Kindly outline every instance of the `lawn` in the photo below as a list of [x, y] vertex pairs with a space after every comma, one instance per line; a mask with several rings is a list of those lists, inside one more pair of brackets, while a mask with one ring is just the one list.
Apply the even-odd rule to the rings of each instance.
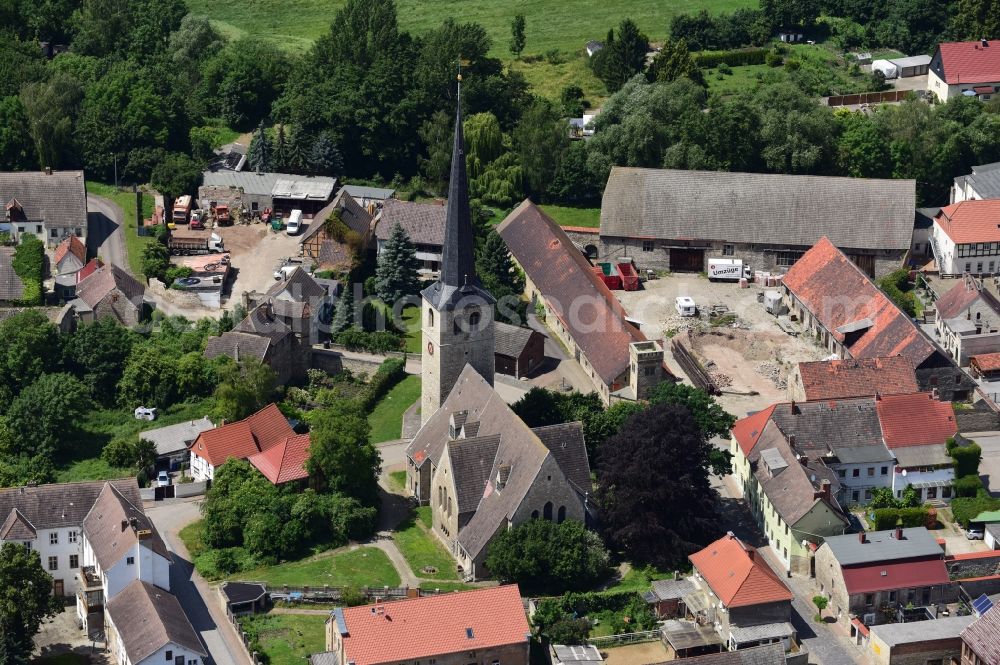
[[[431, 510], [430, 506], [422, 506], [406, 521], [399, 525], [394, 533], [394, 540], [416, 576], [423, 578], [437, 580], [456, 580], [456, 564], [440, 542], [430, 531]], [[437, 572], [427, 572], [422, 569], [432, 566]]]
[[789, 46], [789, 52], [784, 56], [786, 60], [797, 61], [801, 66], [801, 72], [790, 73], [783, 67], [770, 67], [766, 64], [731, 67], [731, 74], [720, 74], [717, 68], [702, 70], [710, 92], [723, 97], [737, 94], [744, 91], [754, 91], [761, 83], [761, 78], [769, 81], [780, 81], [793, 76], [802, 76], [814, 83], [818, 94], [825, 92], [832, 94], [850, 94], [870, 90], [871, 85], [868, 75], [861, 73], [853, 77], [844, 66], [838, 54], [824, 45], [797, 44]]
[[451, 582], [430, 581], [420, 583], [420, 590], [438, 590], [442, 592], [449, 592], [473, 590], [479, 587], [458, 582]]
[[541, 205], [542, 210], [561, 226], [571, 226], [597, 228], [600, 226], [600, 208], [586, 208], [551, 205]]
[[303, 665], [303, 659], [314, 653], [325, 651], [325, 625], [326, 617], [319, 615], [257, 615], [245, 617], [240, 620], [243, 629], [255, 638], [269, 665]]
[[526, 55], [520, 60], [513, 60], [508, 63], [513, 70], [521, 73], [531, 86], [533, 92], [556, 102], [560, 102], [562, 89], [570, 85], [578, 85], [583, 91], [585, 100], [590, 103], [591, 108], [599, 108], [609, 94], [604, 84], [589, 67], [589, 58], [582, 49], [571, 52], [558, 54], [554, 59], [540, 55]]
[[[568, 54], [580, 51], [587, 40], [604, 38], [609, 28], [615, 27], [626, 17], [632, 18], [653, 41], [666, 37], [672, 15], [706, 9], [712, 12], [728, 11], [742, 7], [757, 7], [757, 0], [674, 0], [668, 4], [660, 0], [640, 0], [603, 2], [580, 2], [576, 0], [513, 0], [507, 3], [488, 0], [399, 0], [397, 4], [400, 27], [417, 35], [439, 26], [446, 17], [461, 22], [477, 22], [485, 28], [493, 41], [492, 54], [506, 59], [510, 57], [508, 49], [511, 21], [516, 14], [524, 14], [526, 18], [526, 53], [544, 53], [553, 48]], [[187, 0], [193, 14], [206, 15], [229, 37], [251, 36], [269, 41], [286, 50], [301, 51], [327, 31], [337, 9], [343, 6], [345, 0], [258, 0], [249, 3], [244, 0]]]
[[662, 572], [650, 566], [642, 568], [632, 568], [618, 583], [606, 590], [609, 591], [624, 591], [628, 590], [643, 591], [650, 589], [651, 581], [665, 579], [671, 579], [675, 575], [671, 572]]
[[333, 553], [325, 553], [306, 559], [238, 573], [230, 578], [264, 582], [271, 585], [308, 586], [366, 587], [399, 586], [401, 579], [386, 554], [375, 547], [361, 547], [353, 550], [343, 550]]
[[204, 521], [200, 519], [181, 529], [178, 534], [187, 549], [191, 559], [192, 560], [207, 549], [207, 545], [204, 542]]
[[[88, 193], [108, 198], [122, 208], [124, 219], [124, 235], [127, 255], [130, 271], [137, 276], [141, 275], [141, 257], [144, 246], [154, 239], [150, 237], [141, 237], [137, 235], [135, 193], [117, 190], [114, 186], [87, 180], [86, 187]], [[154, 203], [152, 195], [142, 194], [142, 213], [144, 219], [152, 216]]]
[[156, 421], [136, 420], [132, 411], [123, 409], [90, 411], [82, 420], [79, 434], [66, 448], [78, 452], [75, 456], [57, 461], [56, 483], [113, 479], [134, 475], [134, 470], [111, 467], [99, 458], [104, 446], [115, 438], [127, 438], [135, 436], [143, 431], [200, 418], [211, 413], [213, 406], [212, 397], [176, 404], [161, 412]]
[[389, 482], [392, 489], [398, 492], [403, 492], [406, 485], [406, 471], [396, 471], [389, 474]]
[[402, 420], [404, 412], [420, 398], [420, 376], [410, 375], [405, 378], [388, 392], [375, 406], [368, 418], [371, 429], [371, 442], [376, 443], [399, 439], [401, 435]]

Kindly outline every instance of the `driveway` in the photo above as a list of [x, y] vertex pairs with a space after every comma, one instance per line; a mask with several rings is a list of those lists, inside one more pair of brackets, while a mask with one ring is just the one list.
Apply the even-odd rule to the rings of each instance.
[[129, 271], [124, 238], [124, 215], [122, 210], [119, 206], [109, 199], [91, 194], [87, 194], [88, 208], [88, 232], [87, 236], [88, 256], [93, 257], [99, 256], [105, 262]]
[[173, 563], [170, 569], [171, 592], [177, 597], [193, 627], [199, 634], [209, 653], [214, 665], [252, 665], [221, 605], [218, 593], [199, 575], [195, 572], [186, 549], [178, 536], [178, 530], [200, 518], [199, 501], [191, 500], [172, 500], [146, 507], [146, 514], [150, 518], [173, 555]]
[[967, 433], [966, 437], [974, 440], [982, 449], [982, 457], [979, 471], [985, 485], [993, 496], [1000, 496], [1000, 431]]

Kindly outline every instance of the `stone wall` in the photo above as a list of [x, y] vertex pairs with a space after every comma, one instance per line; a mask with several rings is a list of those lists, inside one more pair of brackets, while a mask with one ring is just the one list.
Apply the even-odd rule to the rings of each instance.
[[955, 414], [957, 427], [959, 432], [977, 432], [992, 431], [1000, 429], [1000, 417], [996, 412], [992, 411], [984, 401], [976, 402], [975, 410], [967, 411], [956, 410]]
[[983, 577], [1000, 575], [1000, 550], [987, 556], [979, 556], [972, 558], [948, 559], [946, 564], [951, 578], [956, 579]]

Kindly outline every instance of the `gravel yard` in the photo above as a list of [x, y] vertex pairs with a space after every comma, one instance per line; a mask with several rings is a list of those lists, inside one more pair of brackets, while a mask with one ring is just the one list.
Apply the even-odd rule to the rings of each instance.
[[274, 284], [273, 272], [279, 261], [287, 257], [299, 257], [299, 239], [302, 235], [289, 236], [283, 232], [275, 233], [267, 226], [259, 223], [246, 226], [240, 225], [214, 229], [224, 240], [225, 248], [231, 252], [232, 265], [236, 272], [236, 278], [232, 285], [230, 297], [226, 307], [230, 308], [240, 301], [244, 291], [264, 291]]

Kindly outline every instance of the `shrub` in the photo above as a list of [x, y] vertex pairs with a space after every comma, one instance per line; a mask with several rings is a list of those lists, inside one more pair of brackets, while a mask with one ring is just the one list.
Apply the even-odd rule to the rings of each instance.
[[725, 51], [708, 51], [692, 54], [692, 58], [698, 67], [708, 69], [718, 66], [721, 73], [731, 73], [731, 71], [725, 71], [721, 68], [724, 64], [727, 68], [733, 66], [757, 65], [766, 63], [769, 50], [761, 48], [750, 48]]
[[783, 58], [776, 53], [768, 51], [765, 57], [765, 64], [769, 67], [775, 68], [780, 67], [783, 63]]
[[585, 643], [590, 633], [591, 623], [589, 619], [585, 618], [575, 618], [565, 617], [556, 621], [547, 629], [546, 634], [552, 644], [569, 645], [581, 645]]
[[336, 334], [334, 341], [353, 351], [365, 351], [373, 353], [383, 353], [402, 350], [403, 341], [398, 332], [380, 331], [369, 332], [355, 328], [349, 328]]
[[928, 523], [929, 512], [926, 507], [918, 507], [916, 508], [903, 508], [899, 509], [889, 508], [878, 509], [873, 511], [871, 520], [874, 530], [886, 530], [894, 528], [897, 524], [897, 520], [902, 520], [902, 525], [907, 528], [924, 526]]
[[12, 261], [12, 266], [15, 273], [21, 280], [24, 287], [20, 303], [29, 306], [42, 304], [43, 294], [42, 284], [44, 265], [44, 243], [32, 234], [24, 234], [20, 245], [15, 249]]
[[982, 512], [996, 510], [1000, 510], [1000, 499], [996, 499], [988, 496], [980, 496], [972, 497], [962, 497], [953, 499], [951, 505], [953, 515], [956, 522], [967, 528], [970, 521]]
[[954, 459], [955, 477], [960, 478], [978, 474], [982, 450], [978, 444], [972, 443], [965, 446], [957, 446], [950, 449], [949, 454]]
[[389, 390], [406, 377], [405, 360], [400, 358], [390, 358], [383, 362], [375, 373], [357, 400], [364, 411], [371, 409]]
[[953, 484], [955, 496], [965, 498], [976, 497], [981, 489], [983, 489], [983, 484], [981, 478], [977, 475], [968, 475], [955, 480]]
[[732, 75], [732, 68], [727, 64], [723, 62], [718, 65], [718, 70], [720, 74], [727, 75]]

